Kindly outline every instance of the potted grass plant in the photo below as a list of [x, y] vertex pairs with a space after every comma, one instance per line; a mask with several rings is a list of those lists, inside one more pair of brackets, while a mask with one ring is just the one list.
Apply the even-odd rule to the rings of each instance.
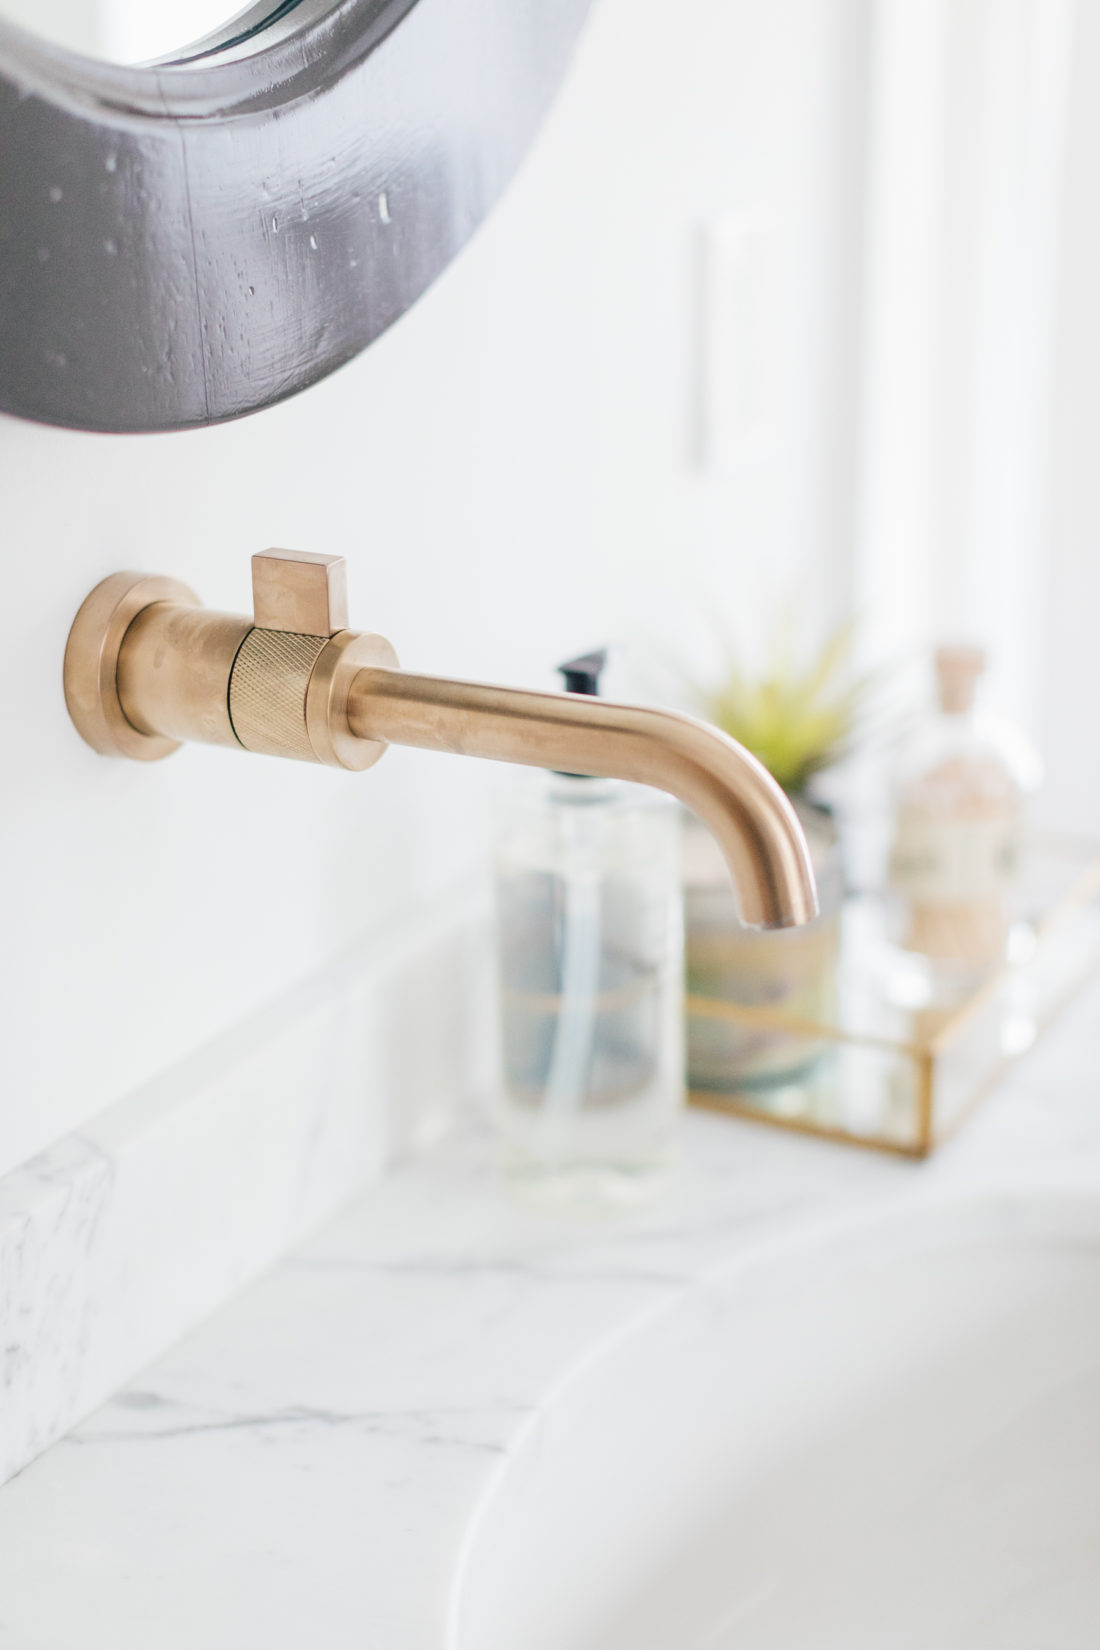
[[[805, 829], [819, 889], [820, 916], [805, 928], [767, 932], [743, 925], [717, 847], [703, 828], [690, 819], [685, 830], [684, 863], [686, 970], [689, 1011], [686, 1037], [689, 1087], [712, 1094], [781, 1089], [800, 1080], [821, 1060], [825, 1045], [806, 1034], [787, 1033], [775, 1026], [775, 1014], [804, 1025], [830, 1021], [836, 1013], [840, 919], [844, 882], [841, 848], [831, 811], [814, 795], [821, 776], [852, 752], [862, 733], [872, 682], [852, 670], [853, 626], [837, 626], [817, 648], [799, 650], [789, 623], [774, 628], [759, 667], [748, 670], [729, 650], [713, 686], [694, 694], [697, 710], [755, 754], [787, 792]], [[697, 1004], [735, 1004], [748, 1012], [737, 1020], [706, 1014]]]

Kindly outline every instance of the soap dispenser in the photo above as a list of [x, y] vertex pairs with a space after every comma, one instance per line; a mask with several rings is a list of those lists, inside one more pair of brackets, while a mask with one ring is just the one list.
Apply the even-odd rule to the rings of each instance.
[[[496, 854], [496, 930], [499, 985], [500, 1068], [497, 1112], [506, 1170], [535, 1190], [553, 1196], [625, 1197], [648, 1188], [666, 1164], [684, 1090], [682, 916], [679, 857], [679, 810], [664, 794], [645, 787], [565, 773], [536, 774], [503, 809]], [[597, 695], [607, 653], [600, 649], [559, 666], [566, 693]]]

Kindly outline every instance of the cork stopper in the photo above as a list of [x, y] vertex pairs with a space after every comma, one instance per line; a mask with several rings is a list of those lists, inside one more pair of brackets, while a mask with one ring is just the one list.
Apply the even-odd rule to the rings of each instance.
[[983, 673], [987, 662], [984, 650], [973, 646], [954, 645], [937, 648], [935, 655], [935, 663], [939, 701], [943, 713], [951, 715], [966, 715], [972, 709], [977, 679]]

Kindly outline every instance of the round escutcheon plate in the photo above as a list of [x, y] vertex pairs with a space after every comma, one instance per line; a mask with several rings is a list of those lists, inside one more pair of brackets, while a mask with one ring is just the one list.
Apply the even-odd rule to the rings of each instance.
[[69, 634], [64, 657], [64, 693], [70, 717], [84, 740], [101, 754], [147, 761], [157, 760], [176, 751], [179, 742], [161, 735], [141, 733], [125, 716], [118, 693], [118, 659], [124, 637], [136, 616], [152, 603], [164, 601], [199, 607], [202, 603], [188, 585], [170, 577], [121, 571], [106, 578], [91, 591], [80, 607]]

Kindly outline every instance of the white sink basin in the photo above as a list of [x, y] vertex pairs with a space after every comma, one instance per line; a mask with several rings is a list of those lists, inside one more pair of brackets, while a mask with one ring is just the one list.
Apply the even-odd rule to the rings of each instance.
[[1100, 1200], [1050, 1196], [932, 1204], [792, 1245], [732, 1268], [616, 1341], [564, 1382], [497, 1479], [472, 1537], [455, 1602], [451, 1650], [1096, 1650], [1100, 1643]]

